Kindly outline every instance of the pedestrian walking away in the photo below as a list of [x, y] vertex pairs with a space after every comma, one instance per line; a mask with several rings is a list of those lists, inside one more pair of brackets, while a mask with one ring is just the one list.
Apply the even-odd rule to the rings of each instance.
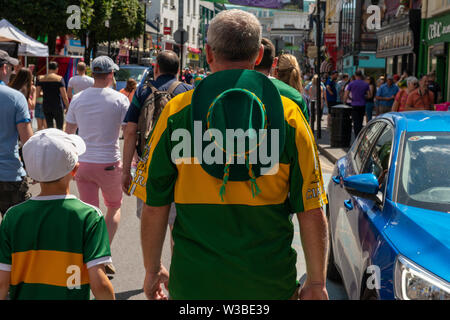
[[[310, 129], [297, 105], [291, 100], [281, 95], [267, 76], [252, 69], [261, 62], [264, 52], [261, 42], [261, 26], [255, 15], [235, 9], [220, 12], [210, 23], [207, 36], [206, 55], [212, 74], [203, 80], [195, 90], [178, 95], [166, 105], [149, 140], [143, 162], [139, 163], [137, 176], [133, 181], [131, 192], [145, 201], [141, 222], [141, 236], [145, 267], [144, 292], [149, 299], [168, 299], [161, 286], [167, 285], [171, 299], [327, 299], [326, 281], [327, 223], [322, 207], [327, 203], [316, 145]], [[297, 284], [296, 253], [291, 247], [294, 232], [290, 213], [297, 213], [307, 268], [307, 280], [300, 291]], [[171, 202], [176, 204], [177, 214], [173, 230], [174, 243], [170, 274], [161, 263], [161, 252], [166, 231]], [[264, 131], [267, 139], [249, 134], [250, 143], [224, 142], [217, 137], [224, 136], [227, 129]], [[191, 142], [182, 142], [183, 151], [176, 142], [183, 131], [183, 135], [214, 136], [214, 141], [203, 141], [190, 153]], [[256, 156], [263, 143], [272, 153], [273, 161], [266, 166]], [[212, 145], [216, 156], [225, 160], [211, 158]]]
[[338, 73], [337, 71], [333, 71], [327, 79], [326, 84], [325, 82], [326, 90], [326, 97], [328, 109], [328, 111], [331, 115], [331, 111], [332, 107], [336, 106], [338, 102], [337, 82], [336, 84], [336, 82], [338, 77]]
[[28, 183], [25, 170], [19, 156], [19, 140], [23, 145], [32, 135], [31, 120], [27, 101], [24, 95], [20, 92], [7, 86], [9, 82], [13, 66], [18, 65], [18, 60], [10, 57], [6, 51], [0, 50], [0, 151], [0, 214], [3, 216], [9, 208], [26, 200], [30, 197]]
[[375, 79], [372, 77], [368, 77], [367, 76], [366, 81], [369, 85], [369, 90], [366, 97], [366, 114], [367, 122], [368, 122], [372, 120], [375, 103], [376, 86]]
[[272, 42], [266, 38], [262, 38], [261, 42], [264, 47], [264, 55], [259, 65], [255, 66], [255, 70], [259, 71], [269, 77], [269, 78], [277, 88], [279, 90], [280, 94], [293, 100], [298, 106], [302, 112], [306, 120], [309, 121], [307, 105], [302, 95], [303, 88], [301, 82], [301, 72], [295, 57], [290, 55], [281, 55], [277, 60], [275, 75], [278, 79], [270, 75], [273, 64], [275, 60], [275, 48]]
[[441, 87], [437, 81], [436, 83], [436, 73], [434, 72], [430, 72], [432, 73], [428, 74], [428, 90], [430, 90], [434, 95], [434, 99], [433, 104], [438, 104], [441, 100], [442, 102], [442, 91]]
[[[112, 242], [120, 221], [120, 210], [123, 196], [121, 185], [122, 165], [119, 144], [119, 135], [124, 118], [129, 106], [129, 101], [126, 96], [110, 88], [114, 72], [120, 68], [109, 57], [101, 56], [93, 60], [91, 64], [93, 72], [94, 86], [83, 91], [74, 96], [67, 115], [66, 133], [74, 134], [78, 127], [80, 136], [85, 141], [87, 150], [80, 158], [80, 166], [75, 177], [81, 200], [99, 208], [99, 190], [101, 190], [107, 211], [105, 218], [109, 236], [110, 243]], [[113, 265], [107, 265], [107, 273], [115, 273]]]
[[366, 98], [367, 93], [370, 89], [369, 84], [363, 80], [364, 78], [363, 74], [361, 70], [357, 70], [355, 73], [355, 80], [353, 81], [347, 86], [346, 91], [344, 98], [344, 102], [348, 100], [350, 93], [352, 97], [351, 103], [352, 109], [352, 118], [355, 138], [363, 128], [363, 124], [365, 112]]
[[69, 135], [57, 129], [46, 129], [39, 132], [28, 140], [23, 149], [24, 158], [29, 176], [40, 183], [41, 191], [39, 195], [9, 209], [0, 226], [0, 300], [6, 299], [8, 292], [11, 300], [55, 300], [60, 299], [73, 300], [90, 300], [91, 289], [96, 299], [115, 299], [112, 285], [105, 273], [104, 266], [112, 261], [105, 221], [99, 209], [82, 202], [69, 193], [69, 185], [78, 168], [78, 156], [85, 152], [86, 146], [79, 136]]
[[67, 92], [69, 100], [72, 100], [73, 96], [84, 90], [93, 86], [94, 84], [94, 79], [91, 77], [86, 75], [86, 64], [83, 62], [79, 62], [77, 65], [77, 75], [76, 75], [71, 78], [70, 79], [68, 83], [68, 90]]
[[[148, 137], [156, 122], [163, 108], [168, 101], [179, 94], [193, 89], [193, 86], [184, 83], [178, 82], [176, 76], [179, 70], [179, 59], [176, 54], [172, 51], [167, 50], [162, 52], [157, 56], [154, 74], [155, 80], [150, 80], [138, 88], [125, 118], [126, 127], [124, 133], [123, 164], [122, 188], [124, 193], [129, 194], [129, 189], [132, 178], [132, 170], [136, 171], [137, 162], [136, 158], [141, 157]], [[143, 205], [143, 201], [137, 198], [137, 215], [140, 219]], [[169, 219], [169, 225], [173, 226], [175, 218], [174, 210]]]
[[28, 107], [31, 117], [29, 118], [33, 119], [32, 114], [35, 108], [36, 100], [36, 88], [33, 84], [33, 77], [31, 71], [27, 68], [23, 68], [18, 71], [16, 76], [12, 82], [10, 86], [14, 89], [18, 90], [24, 95], [28, 103]]
[[126, 87], [120, 90], [119, 92], [125, 95], [128, 99], [131, 104], [134, 95], [137, 88], [137, 81], [132, 78], [130, 78], [127, 80]]
[[36, 93], [38, 97], [42, 89], [43, 92], [43, 110], [46, 120], [47, 128], [54, 128], [56, 122], [56, 128], [63, 129], [64, 123], [64, 110], [69, 107], [69, 102], [65, 86], [65, 81], [58, 73], [58, 63], [53, 61], [49, 63], [48, 73], [49, 74], [38, 79]]

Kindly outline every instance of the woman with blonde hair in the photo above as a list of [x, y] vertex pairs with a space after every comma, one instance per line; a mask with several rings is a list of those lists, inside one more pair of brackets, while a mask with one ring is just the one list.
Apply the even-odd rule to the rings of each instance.
[[303, 94], [302, 76], [300, 68], [297, 61], [296, 57], [290, 54], [283, 54], [278, 57], [277, 66], [275, 69], [274, 74], [275, 78], [280, 80], [294, 88], [302, 94]]

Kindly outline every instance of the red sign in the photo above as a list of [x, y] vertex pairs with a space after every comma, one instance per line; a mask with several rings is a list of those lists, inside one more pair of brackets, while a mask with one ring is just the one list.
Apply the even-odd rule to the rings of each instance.
[[171, 27], [164, 27], [163, 31], [164, 33], [164, 35], [170, 35], [172, 34], [171, 29]]
[[325, 34], [324, 41], [325, 39], [325, 45], [327, 49], [327, 53], [329, 58], [330, 58], [330, 61], [333, 65], [334, 70], [336, 69], [336, 65], [338, 54], [338, 48], [336, 47], [337, 43], [336, 38], [336, 34]]

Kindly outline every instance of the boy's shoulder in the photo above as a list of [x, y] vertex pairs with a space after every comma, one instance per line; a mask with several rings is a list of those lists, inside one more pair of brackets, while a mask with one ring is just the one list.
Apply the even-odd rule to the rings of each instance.
[[52, 209], [59, 212], [66, 211], [76, 213], [80, 219], [84, 219], [90, 216], [93, 218], [102, 217], [103, 215], [99, 208], [86, 203], [80, 200], [76, 196], [70, 195], [64, 196], [43, 196], [33, 197], [23, 203], [13, 206], [6, 212], [5, 217], [9, 220], [15, 220], [27, 214], [35, 214], [40, 208], [44, 208], [47, 212]]

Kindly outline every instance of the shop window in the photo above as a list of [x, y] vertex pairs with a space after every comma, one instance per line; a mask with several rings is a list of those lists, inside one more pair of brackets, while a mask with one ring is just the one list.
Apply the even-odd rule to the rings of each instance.
[[388, 57], [387, 60], [386, 64], [387, 64], [386, 72], [388, 75], [392, 75], [394, 71], [393, 68], [394, 70], [394, 57]]
[[397, 69], [396, 73], [399, 74], [402, 72], [403, 58], [402, 56], [398, 56], [397, 61]]

